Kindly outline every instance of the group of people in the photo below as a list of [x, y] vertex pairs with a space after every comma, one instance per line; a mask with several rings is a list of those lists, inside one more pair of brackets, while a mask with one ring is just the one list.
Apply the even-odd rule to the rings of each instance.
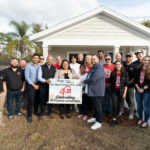
[[[133, 62], [133, 57], [131, 53], [128, 53], [125, 60], [122, 60], [120, 52], [116, 54], [116, 59], [113, 63], [110, 55], [105, 55], [103, 50], [99, 50], [97, 55], [86, 55], [84, 59], [84, 54], [80, 53], [76, 56], [71, 56], [70, 60], [64, 59], [62, 60], [61, 56], [57, 56], [55, 65], [53, 62], [53, 56], [48, 56], [45, 63], [44, 61], [44, 57], [37, 54], [33, 54], [31, 63], [27, 64], [25, 60], [20, 60], [20, 66], [17, 58], [12, 58], [10, 67], [0, 72], [0, 125], [3, 126], [4, 124], [2, 120], [3, 107], [6, 96], [7, 104], [8, 117], [11, 122], [14, 118], [14, 113], [17, 116], [21, 116], [21, 107], [27, 107], [27, 120], [30, 124], [32, 121], [32, 109], [34, 104], [34, 114], [38, 116], [38, 121], [43, 121], [45, 115], [48, 115], [50, 119], [54, 119], [52, 104], [47, 104], [49, 93], [49, 86], [52, 78], [61, 79], [72, 79], [81, 80], [82, 86], [82, 104], [80, 105], [59, 104], [59, 115], [60, 119], [64, 119], [64, 117], [71, 118], [71, 106], [77, 112], [79, 113], [77, 117], [87, 121], [89, 123], [94, 123], [91, 127], [92, 131], [102, 127], [102, 113], [109, 117], [112, 117], [111, 127], [117, 126], [120, 122], [119, 118], [124, 111], [124, 102], [127, 102], [129, 110], [129, 119], [133, 119], [136, 111], [135, 108], [134, 94], [137, 104], [138, 119], [137, 125], [142, 128], [146, 128], [148, 125], [148, 121], [150, 117], [150, 56], [144, 56], [143, 50], [137, 50], [135, 53], [137, 60]], [[92, 118], [87, 118], [90, 111], [94, 114]], [[16, 103], [15, 112], [13, 110], [13, 105], [14, 99]]]

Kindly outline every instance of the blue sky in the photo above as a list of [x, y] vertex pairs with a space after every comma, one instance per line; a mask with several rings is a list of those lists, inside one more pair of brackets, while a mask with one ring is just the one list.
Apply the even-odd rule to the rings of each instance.
[[135, 19], [138, 21], [145, 19], [150, 19], [150, 0], [98, 0], [0, 0], [0, 32], [8, 32], [14, 30], [9, 25], [10, 20], [15, 20], [19, 22], [23, 20], [30, 24], [33, 22], [38, 23], [43, 23], [48, 25], [49, 27], [76, 16], [98, 7], [102, 5], [104, 5], [130, 18]]

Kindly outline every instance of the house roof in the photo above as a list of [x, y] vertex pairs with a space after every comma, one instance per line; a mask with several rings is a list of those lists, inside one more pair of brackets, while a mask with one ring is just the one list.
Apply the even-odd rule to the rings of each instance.
[[113, 18], [119, 22], [120, 22], [128, 26], [133, 28], [138, 31], [150, 37], [150, 29], [131, 19], [111, 9], [105, 6], [100, 6], [102, 7], [97, 8], [86, 13], [85, 13], [73, 18], [61, 23], [51, 27], [48, 29], [38, 33], [34, 34], [30, 36], [30, 40], [35, 41], [40, 40], [40, 39], [55, 33], [72, 26], [83, 21], [93, 17], [100, 14], [103, 14], [112, 18]]

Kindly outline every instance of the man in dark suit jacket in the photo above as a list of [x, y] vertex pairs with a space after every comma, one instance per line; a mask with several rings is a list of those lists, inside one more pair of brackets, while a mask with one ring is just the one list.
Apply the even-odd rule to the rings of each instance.
[[97, 55], [93, 55], [92, 58], [92, 62], [93, 66], [88, 75], [86, 80], [82, 81], [82, 82], [86, 84], [86, 87], [85, 92], [90, 98], [93, 104], [94, 108], [94, 116], [90, 119], [86, 121], [89, 123], [95, 122], [91, 127], [92, 130], [97, 130], [95, 129], [101, 128], [102, 116], [102, 100], [104, 96], [105, 90], [105, 76], [104, 67], [99, 63], [99, 59]]
[[[43, 115], [45, 115], [45, 109], [47, 100], [48, 102], [49, 88], [50, 78], [54, 78], [55, 72], [56, 72], [56, 68], [53, 65], [53, 58], [52, 56], [48, 56], [47, 58], [47, 62], [44, 65], [40, 66], [38, 73], [38, 79], [40, 83], [40, 102], [41, 110], [40, 114], [39, 121], [42, 121], [43, 119]], [[50, 104], [48, 104], [48, 114], [51, 119], [53, 118], [52, 111], [52, 105]]]

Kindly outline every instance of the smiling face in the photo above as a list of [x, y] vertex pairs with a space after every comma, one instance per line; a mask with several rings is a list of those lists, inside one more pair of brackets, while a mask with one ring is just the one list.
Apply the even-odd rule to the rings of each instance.
[[126, 61], [127, 63], [131, 63], [132, 61], [132, 57], [130, 56], [126, 56]]
[[38, 64], [39, 62], [39, 56], [37, 56], [35, 55], [32, 59], [33, 64]]
[[11, 63], [12, 68], [17, 68], [19, 63], [18, 64], [18, 60], [17, 59], [13, 59], [12, 58]]
[[150, 57], [146, 56], [145, 56], [142, 61], [143, 64], [146, 68], [150, 63]]
[[48, 56], [47, 59], [47, 63], [48, 65], [52, 65], [53, 63], [53, 57], [52, 56]]
[[99, 60], [97, 56], [95, 55], [93, 56], [92, 57], [92, 64], [93, 66], [99, 63]]
[[77, 61], [76, 56], [75, 58], [74, 55], [71, 59], [71, 61], [74, 65]]
[[142, 53], [137, 53], [136, 56], [139, 61], [142, 61], [144, 54]]
[[81, 74], [86, 72], [86, 67], [84, 66], [80, 66], [80, 72]]
[[120, 72], [121, 68], [122, 68], [122, 64], [120, 62], [116, 62], [116, 70]]
[[110, 56], [106, 56], [105, 59], [107, 65], [111, 64], [111, 57]]
[[65, 71], [66, 70], [69, 68], [69, 65], [67, 61], [64, 61], [62, 65], [62, 67]]

